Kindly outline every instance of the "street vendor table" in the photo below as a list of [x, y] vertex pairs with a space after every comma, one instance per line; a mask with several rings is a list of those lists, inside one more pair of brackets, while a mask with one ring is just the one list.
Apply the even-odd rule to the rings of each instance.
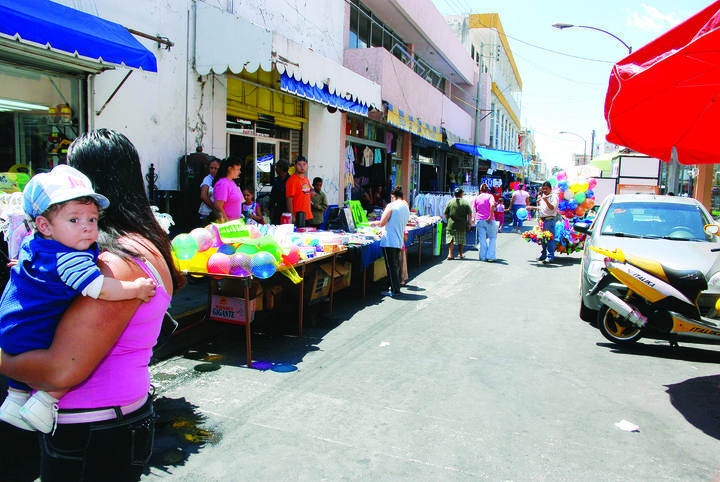
[[[252, 316], [250, 302], [250, 286], [254, 278], [252, 275], [248, 276], [239, 276], [200, 272], [188, 272], [187, 274], [194, 276], [207, 277], [213, 280], [218, 280], [233, 279], [239, 282], [244, 300], [244, 304], [245, 314], [244, 321], [232, 321], [232, 323], [246, 326], [245, 327], [247, 364], [250, 369], [252, 365], [251, 338], [250, 325], [252, 321]], [[342, 251], [330, 253], [319, 253], [315, 257], [300, 261], [294, 265], [294, 267], [302, 279], [298, 284], [298, 336], [302, 337], [303, 322], [304, 286], [304, 277], [307, 267], [312, 264], [327, 261], [332, 261], [332, 269], [329, 282], [330, 283], [329, 294], [329, 311], [332, 312], [333, 307], [334, 285], [334, 277], [337, 257]], [[217, 283], [209, 283], [208, 295], [209, 309], [212, 309], [212, 305], [213, 285]], [[277, 273], [272, 276], [283, 276], [281, 273]], [[209, 313], [207, 318], [210, 318]]]

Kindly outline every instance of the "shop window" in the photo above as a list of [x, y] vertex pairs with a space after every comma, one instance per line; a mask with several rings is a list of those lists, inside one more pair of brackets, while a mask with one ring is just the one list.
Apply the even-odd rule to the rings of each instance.
[[52, 73], [46, 71], [27, 69], [6, 64], [0, 62], [0, 172], [17, 171], [26, 172], [30, 170], [37, 172], [47, 171], [58, 164], [66, 162], [67, 146], [80, 134], [81, 104], [80, 94], [83, 78]]

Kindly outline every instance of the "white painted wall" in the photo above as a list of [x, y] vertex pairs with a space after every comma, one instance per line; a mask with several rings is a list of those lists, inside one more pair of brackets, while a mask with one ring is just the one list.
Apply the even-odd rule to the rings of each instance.
[[[139, 151], [144, 173], [152, 162], [158, 176], [158, 189], [178, 190], [177, 166], [179, 158], [185, 153], [194, 152], [197, 145], [203, 145], [205, 152], [220, 156], [225, 155], [225, 82], [210, 82], [210, 76], [200, 78], [192, 69], [192, 31], [193, 19], [191, 15], [191, 1], [135, 0], [58, 0], [58, 2], [151, 35], [158, 35], [169, 38], [175, 45], [169, 50], [153, 41], [137, 37], [142, 44], [155, 54], [158, 64], [158, 73], [134, 71], [99, 116], [95, 114], [103, 105], [129, 70], [123, 67], [96, 75], [90, 86], [92, 92], [89, 123], [90, 128], [111, 128], [124, 133], [135, 145]], [[217, 125], [221, 116], [220, 130]]]
[[[194, 27], [192, 0], [56, 0], [60, 3], [146, 33], [169, 38], [175, 45], [169, 50], [155, 42], [138, 37], [139, 41], [155, 54], [158, 62], [158, 73], [134, 71], [100, 115], [95, 115], [129, 71], [123, 67], [97, 75], [91, 82], [90, 128], [106, 127], [123, 132], [139, 150], [144, 173], [152, 162], [158, 175], [158, 189], [178, 190], [177, 159], [201, 145], [206, 153], [221, 157], [226, 156], [226, 105], [227, 79], [222, 75], [199, 76], [193, 69]], [[345, 2], [336, 0], [287, 0], [283, 2], [269, 2], [265, 0], [198, 0], [244, 18], [256, 24], [277, 32], [339, 64], [343, 63]], [[340, 141], [342, 129], [340, 113], [330, 114], [324, 106], [309, 102], [309, 121], [305, 131], [304, 153], [310, 161], [310, 176], [322, 176], [329, 203], [337, 203], [339, 197]]]

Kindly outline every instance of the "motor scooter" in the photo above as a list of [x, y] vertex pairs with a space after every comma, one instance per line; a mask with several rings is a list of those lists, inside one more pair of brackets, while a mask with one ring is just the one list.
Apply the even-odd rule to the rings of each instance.
[[[604, 275], [590, 291], [590, 295], [598, 295], [601, 306], [597, 321], [598, 327], [605, 338], [618, 345], [633, 344], [643, 337], [668, 340], [674, 345], [681, 341], [695, 343], [720, 344], [720, 319], [702, 316], [698, 304], [700, 293], [708, 289], [707, 280], [700, 270], [677, 270], [663, 265], [656, 260], [625, 254], [619, 249], [613, 250], [591, 247], [589, 248], [605, 256]], [[705, 233], [720, 236], [720, 225], [712, 224], [705, 226]], [[619, 282], [624, 286], [616, 294], [607, 289], [610, 285]], [[715, 304], [714, 314], [720, 313], [720, 297]], [[718, 252], [720, 248], [713, 248], [710, 252]]]

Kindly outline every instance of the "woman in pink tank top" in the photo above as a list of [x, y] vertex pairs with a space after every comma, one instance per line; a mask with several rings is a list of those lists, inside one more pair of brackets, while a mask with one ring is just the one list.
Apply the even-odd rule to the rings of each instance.
[[64, 314], [49, 350], [32, 351], [16, 356], [0, 355], [0, 372], [42, 390], [70, 389], [60, 401], [56, 429], [52, 434], [41, 434], [41, 477], [42, 481], [65, 480], [106, 480], [110, 474], [120, 480], [138, 480], [151, 454], [154, 431], [154, 417], [152, 401], [148, 396], [150, 385], [148, 365], [172, 293], [183, 285], [184, 280], [173, 264], [169, 238], [157, 222], [146, 198], [138, 153], [130, 141], [117, 132], [100, 129], [78, 137], [68, 149], [68, 163], [90, 177], [96, 191], [111, 200], [98, 223], [100, 232], [98, 243], [102, 251], [98, 264], [103, 273], [120, 280], [133, 280], [140, 276], [151, 276], [157, 283], [156, 295], [146, 304], [136, 300], [109, 302], [79, 296]]

